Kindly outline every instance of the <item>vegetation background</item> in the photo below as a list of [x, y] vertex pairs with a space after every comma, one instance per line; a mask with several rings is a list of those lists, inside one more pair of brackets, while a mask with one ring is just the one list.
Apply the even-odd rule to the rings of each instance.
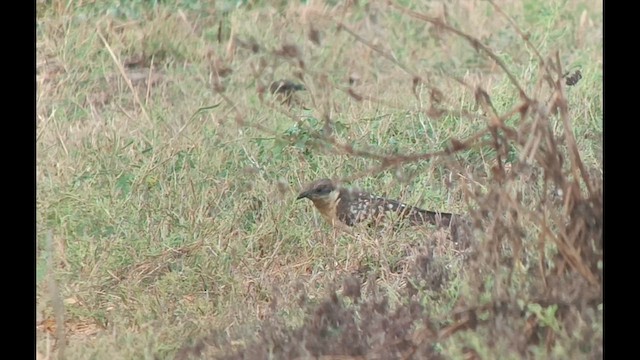
[[[602, 13], [603, 1], [566, 0], [424, 1], [52, 1], [37, 2], [37, 324], [37, 357], [77, 359], [252, 358], [391, 359], [430, 358], [601, 358], [603, 349], [602, 248]], [[451, 241], [449, 233], [429, 228], [357, 228], [345, 232], [330, 228], [307, 202], [294, 201], [302, 185], [325, 176], [424, 208], [468, 214], [475, 232], [464, 246]], [[305, 91], [273, 94], [271, 84], [283, 78], [305, 85]]]

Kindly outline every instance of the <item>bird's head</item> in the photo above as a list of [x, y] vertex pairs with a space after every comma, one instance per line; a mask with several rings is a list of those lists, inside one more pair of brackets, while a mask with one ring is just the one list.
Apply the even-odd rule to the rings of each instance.
[[305, 198], [309, 199], [315, 203], [325, 203], [337, 200], [339, 194], [339, 190], [335, 184], [329, 179], [322, 179], [314, 182], [310, 184], [298, 195], [297, 200]]

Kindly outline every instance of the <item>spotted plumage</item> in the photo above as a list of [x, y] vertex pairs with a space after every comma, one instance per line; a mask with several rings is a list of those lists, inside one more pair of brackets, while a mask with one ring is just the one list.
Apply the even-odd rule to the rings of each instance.
[[449, 213], [434, 212], [407, 205], [395, 200], [386, 199], [362, 191], [350, 189], [338, 186], [328, 179], [322, 179], [312, 183], [298, 195], [298, 199], [307, 198], [311, 200], [324, 218], [334, 225], [338, 221], [350, 226], [363, 222], [378, 223], [391, 213], [393, 213], [415, 225], [427, 223], [445, 227], [451, 224], [454, 215]]

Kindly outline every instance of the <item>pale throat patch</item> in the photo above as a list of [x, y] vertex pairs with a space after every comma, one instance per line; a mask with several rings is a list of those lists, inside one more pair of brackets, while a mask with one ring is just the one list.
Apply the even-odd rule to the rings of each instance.
[[326, 196], [321, 198], [316, 199], [312, 199], [314, 204], [320, 211], [322, 215], [330, 221], [334, 220], [337, 216], [336, 209], [339, 201], [338, 196], [339, 198], [339, 190], [335, 189], [330, 193]]

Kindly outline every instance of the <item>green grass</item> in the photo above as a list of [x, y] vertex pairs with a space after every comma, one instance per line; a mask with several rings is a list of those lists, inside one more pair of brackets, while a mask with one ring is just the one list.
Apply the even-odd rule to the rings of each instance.
[[[40, 320], [55, 318], [48, 283], [55, 280], [64, 303], [67, 358], [172, 358], [180, 348], [216, 331], [242, 348], [265, 319], [276, 313], [290, 330], [301, 325], [309, 312], [297, 302], [301, 291], [316, 305], [349, 273], [377, 274], [378, 284], [396, 306], [402, 303], [405, 273], [420, 252], [438, 253], [435, 268], [448, 266], [448, 277], [436, 291], [426, 279], [418, 288], [418, 297], [435, 318], [447, 319], [457, 301], [475, 290], [459, 256], [445, 244], [422, 250], [424, 239], [435, 237], [429, 230], [379, 233], [376, 229], [347, 235], [330, 229], [307, 202], [294, 200], [301, 185], [321, 177], [345, 178], [366, 173], [350, 184], [427, 208], [460, 212], [468, 210], [464, 188], [468, 183], [487, 189], [496, 150], [489, 147], [468, 149], [452, 156], [401, 164], [399, 168], [375, 173], [378, 162], [319, 144], [318, 135], [324, 133], [324, 115], [331, 117], [335, 141], [378, 154], [416, 154], [444, 150], [453, 139], [465, 139], [488, 125], [481, 110], [474, 110], [474, 86], [485, 88], [499, 114], [510, 110], [518, 100], [518, 93], [493, 62], [462, 39], [376, 2], [343, 8], [338, 5], [307, 5], [303, 2], [283, 3], [274, 8], [267, 2], [107, 1], [84, 4], [51, 1], [38, 4], [37, 37], [37, 310]], [[566, 71], [580, 68], [584, 78], [575, 86], [566, 88], [574, 134], [586, 167], [602, 174], [602, 3], [569, 0], [544, 3], [510, 1], [500, 5], [526, 33], [545, 59], [558, 53]], [[527, 91], [545, 102], [548, 89], [535, 92], [541, 66], [530, 49], [489, 3], [466, 0], [447, 8], [447, 23], [478, 38], [496, 52]], [[266, 92], [260, 101], [259, 88], [278, 78], [294, 79], [301, 72], [308, 90], [297, 95], [303, 106], [286, 107]], [[492, 332], [482, 329], [453, 338], [473, 347], [485, 359], [510, 348], [509, 338], [491, 344]], [[527, 308], [558, 335], [553, 358], [566, 358], [577, 354], [548, 308]], [[442, 106], [451, 112], [439, 118], [430, 114], [430, 85], [446, 95]], [[339, 22], [396, 58], [397, 65], [337, 28]], [[38, 324], [37, 352], [55, 354], [51, 333]], [[297, 44], [305, 64], [273, 54], [285, 43]], [[438, 344], [441, 354], [455, 359], [465, 351], [451, 339]], [[358, 102], [345, 91], [354, 73], [361, 81], [352, 88], [366, 100]], [[526, 182], [518, 187], [526, 196], [541, 192], [539, 182]], [[321, 47], [308, 40], [309, 23], [322, 32]], [[427, 7], [408, 4], [416, 11], [438, 16], [440, 3]], [[400, 65], [424, 78], [414, 97], [412, 78]], [[133, 86], [129, 87], [119, 68], [139, 57], [144, 65], [123, 67]], [[529, 356], [544, 359], [548, 354], [541, 344]], [[216, 72], [227, 66], [232, 72], [216, 81]], [[241, 42], [260, 44], [258, 53], [242, 46]], [[51, 230], [53, 251], [46, 251], [46, 235]], [[527, 288], [525, 275], [513, 289]], [[455, 76], [470, 84], [469, 89], [454, 80]], [[519, 120], [515, 116], [506, 122], [515, 127]], [[601, 320], [589, 325], [602, 330]], [[478, 177], [464, 180], [465, 171]], [[215, 88], [224, 88], [224, 99]]]

